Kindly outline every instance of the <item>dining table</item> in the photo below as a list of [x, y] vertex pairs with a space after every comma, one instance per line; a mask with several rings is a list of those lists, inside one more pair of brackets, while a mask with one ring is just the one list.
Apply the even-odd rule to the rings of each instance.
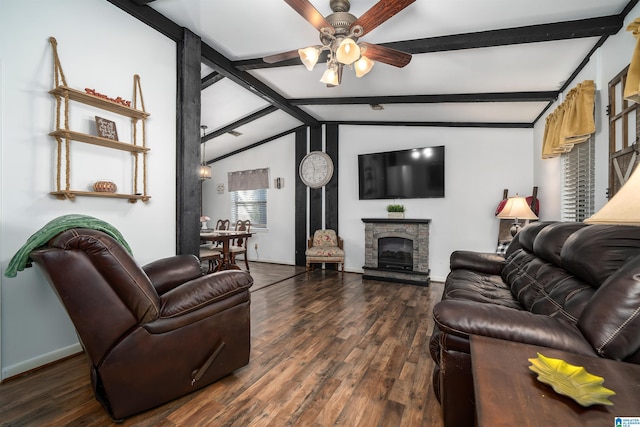
[[251, 232], [231, 230], [201, 230], [200, 235], [200, 240], [217, 243], [218, 242], [222, 243], [222, 260], [218, 270], [228, 270], [233, 269], [240, 270], [241, 268], [231, 259], [230, 252], [231, 242], [237, 239], [241, 239], [242, 244], [246, 244], [247, 239], [252, 236]]

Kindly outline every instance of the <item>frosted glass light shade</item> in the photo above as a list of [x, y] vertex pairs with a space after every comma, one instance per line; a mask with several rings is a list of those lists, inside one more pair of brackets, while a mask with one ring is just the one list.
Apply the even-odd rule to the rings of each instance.
[[596, 213], [583, 221], [587, 223], [617, 224], [630, 225], [640, 225], [640, 170], [637, 166], [627, 181], [605, 205]]
[[320, 50], [316, 47], [306, 47], [308, 48], [298, 49], [298, 53], [300, 58], [302, 62], [309, 71], [313, 69], [317, 62], [319, 58]]
[[358, 78], [363, 76], [367, 74], [372, 69], [374, 65], [374, 61], [373, 61], [368, 58], [364, 56], [360, 56], [362, 57], [357, 61], [356, 62], [354, 67], [355, 73]]
[[333, 68], [328, 68], [324, 73], [321, 79], [320, 80], [321, 82], [329, 85], [338, 86], [339, 84], [338, 75], [335, 69]]
[[501, 212], [496, 217], [507, 219], [536, 219], [538, 218], [528, 205], [525, 197], [518, 196], [508, 198], [507, 202]]
[[200, 180], [206, 180], [211, 179], [212, 176], [211, 167], [206, 165], [201, 165], [199, 168], [199, 176]]
[[353, 39], [346, 37], [341, 42], [336, 52], [336, 58], [340, 63], [348, 65], [351, 64], [360, 58], [360, 49]]

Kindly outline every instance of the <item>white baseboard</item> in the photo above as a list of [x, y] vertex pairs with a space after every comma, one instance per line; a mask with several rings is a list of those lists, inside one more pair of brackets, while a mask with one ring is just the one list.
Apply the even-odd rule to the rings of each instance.
[[62, 348], [53, 351], [15, 364], [7, 367], [2, 370], [2, 380], [6, 379], [37, 368], [46, 364], [51, 363], [68, 356], [82, 352], [83, 350], [82, 346], [78, 343]]

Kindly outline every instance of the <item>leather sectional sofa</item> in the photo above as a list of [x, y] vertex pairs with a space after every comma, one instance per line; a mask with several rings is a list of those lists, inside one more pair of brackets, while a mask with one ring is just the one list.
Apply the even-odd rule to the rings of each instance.
[[445, 282], [442, 298], [434, 307], [435, 328], [430, 343], [431, 355], [436, 364], [433, 374], [433, 387], [442, 407], [445, 426], [474, 425], [474, 396], [469, 337], [474, 334], [547, 347], [593, 356], [640, 364], [640, 227], [630, 226], [572, 223], [552, 223], [538, 222], [525, 227], [510, 245], [505, 256], [495, 254], [457, 251], [451, 255], [451, 270]]

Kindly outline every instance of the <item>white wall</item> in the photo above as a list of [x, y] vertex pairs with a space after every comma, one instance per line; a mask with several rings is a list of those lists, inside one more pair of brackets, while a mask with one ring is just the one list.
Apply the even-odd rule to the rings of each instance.
[[339, 143], [339, 233], [344, 238], [346, 255], [345, 268], [349, 271], [361, 272], [364, 264], [364, 225], [361, 218], [386, 218], [386, 205], [394, 201], [386, 200], [359, 200], [357, 154], [441, 145], [445, 145], [445, 198], [396, 200], [406, 206], [405, 218], [427, 218], [432, 220], [430, 227], [430, 260], [431, 276], [433, 280], [443, 280], [449, 271], [449, 256], [452, 250], [460, 249], [495, 252], [497, 242], [499, 221], [495, 218], [495, 210], [506, 187], [510, 194], [530, 195], [532, 188], [532, 129], [485, 129], [418, 127], [358, 126], [340, 126]]
[[619, 33], [608, 38], [601, 48], [594, 54], [588, 64], [570, 84], [568, 89], [537, 123], [534, 129], [534, 182], [541, 188], [540, 197], [542, 209], [541, 214], [541, 220], [560, 220], [561, 182], [562, 178], [560, 158], [541, 160], [542, 144], [546, 117], [561, 103], [568, 91], [584, 80], [594, 80], [597, 89], [595, 110], [596, 128], [596, 141], [595, 212], [606, 203], [606, 192], [608, 185], [608, 150], [609, 140], [608, 117], [606, 113], [608, 102], [608, 83], [614, 77], [625, 67], [629, 64], [635, 46], [636, 40], [631, 33], [624, 30], [635, 19], [640, 16], [640, 5], [638, 5], [628, 15]]
[[[53, 218], [69, 213], [88, 214], [107, 221], [120, 230], [132, 248], [137, 261], [141, 264], [175, 253], [175, 137], [176, 57], [175, 43], [103, 0], [71, 0], [46, 2], [34, 0], [0, 0], [1, 128], [1, 145], [0, 256], [3, 274], [0, 278], [1, 316], [1, 358], [2, 378], [14, 375], [79, 350], [75, 332], [63, 308], [38, 269], [30, 268], [18, 273], [16, 278], [3, 277], [8, 262], [29, 236]], [[68, 85], [81, 91], [88, 87], [110, 96], [132, 100], [134, 74], [140, 74], [145, 107], [151, 115], [147, 122], [147, 143], [151, 150], [148, 160], [148, 194], [152, 196], [150, 202], [132, 204], [120, 199], [78, 198], [74, 201], [60, 201], [48, 194], [55, 189], [55, 140], [47, 134], [54, 129], [55, 100], [48, 92], [53, 86], [53, 68], [52, 51], [48, 41], [49, 36], [56, 37], [62, 66]], [[123, 192], [131, 192], [131, 161], [128, 153], [72, 142], [72, 188], [83, 189], [98, 178], [113, 179]], [[95, 115], [117, 121], [120, 141], [132, 141], [129, 126], [119, 116], [75, 103], [71, 108], [71, 128], [92, 134]]]
[[[227, 176], [227, 172], [248, 170], [269, 167], [270, 171], [270, 186], [267, 197], [267, 212], [268, 230], [253, 230], [254, 234], [248, 241], [248, 260], [295, 265], [295, 181], [296, 177], [295, 156], [295, 134], [291, 134], [227, 158], [212, 164], [212, 179], [203, 183], [203, 214], [211, 218], [209, 226], [213, 227], [217, 219], [230, 218], [231, 207]], [[279, 177], [284, 179], [284, 189], [275, 189], [272, 180]], [[218, 195], [216, 187], [220, 183], [224, 184], [224, 192]], [[254, 248], [258, 243], [258, 251]]]
[[[386, 205], [393, 201], [385, 200], [360, 201], [358, 195], [357, 154], [445, 144], [446, 197], [441, 199], [419, 199], [397, 200], [407, 207], [406, 218], [428, 218], [432, 220], [430, 232], [430, 264], [433, 280], [443, 280], [449, 269], [449, 254], [456, 249], [495, 251], [498, 232], [498, 220], [493, 215], [506, 187], [511, 194], [530, 195], [532, 187], [532, 129], [478, 129], [365, 126], [339, 126], [339, 233], [344, 238], [346, 255], [345, 270], [360, 273], [364, 264], [364, 225], [361, 218], [386, 217]], [[294, 134], [212, 164], [213, 179], [203, 184], [204, 213], [213, 219], [229, 217], [230, 208], [227, 187], [227, 171], [271, 167], [271, 178], [285, 177], [285, 188], [280, 190], [270, 189], [268, 197], [268, 230], [254, 235], [249, 245], [249, 259], [288, 264], [295, 264], [294, 218], [296, 169], [295, 165]], [[225, 192], [221, 195], [216, 193], [216, 183], [225, 183]], [[260, 247], [257, 255], [253, 247], [257, 241]]]

